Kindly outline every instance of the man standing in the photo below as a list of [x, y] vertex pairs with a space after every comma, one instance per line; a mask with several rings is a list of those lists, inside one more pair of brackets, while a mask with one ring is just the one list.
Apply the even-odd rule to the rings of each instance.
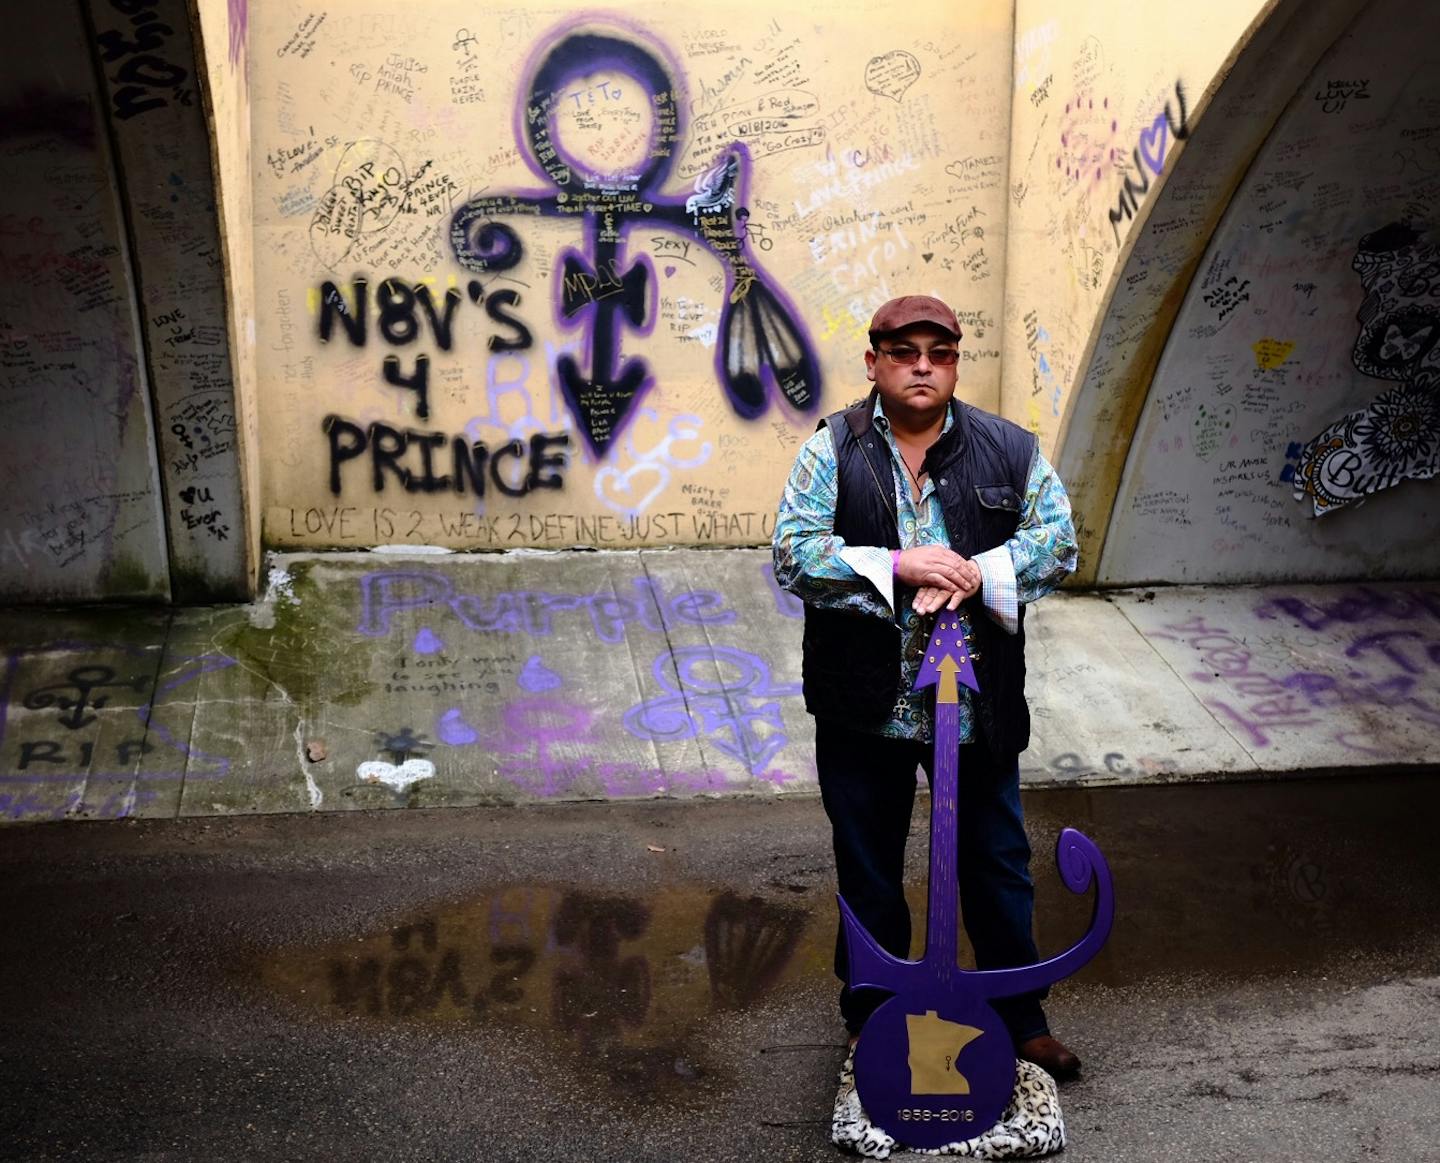
[[[772, 541], [777, 582], [804, 600], [803, 687], [807, 710], [816, 718], [816, 761], [823, 804], [832, 826], [839, 891], [868, 931], [891, 954], [908, 957], [911, 921], [903, 892], [904, 855], [919, 764], [931, 775], [934, 732], [933, 691], [912, 691], [937, 610], [957, 611], [972, 646], [979, 695], [961, 688], [958, 878], [964, 924], [982, 970], [1037, 962], [1032, 930], [1033, 892], [1019, 793], [1018, 756], [1029, 743], [1029, 716], [1024, 694], [1023, 606], [1054, 589], [1076, 566], [1077, 550], [1067, 495], [1031, 433], [954, 398], [961, 329], [953, 310], [935, 297], [912, 295], [885, 302], [872, 318], [865, 368], [874, 388], [867, 400], [830, 416], [800, 450], [785, 488]], [[1041, 992], [993, 1002], [1015, 1042], [1017, 1054], [1062, 1078], [1078, 1072], [1079, 1059], [1048, 1032]], [[883, 996], [841, 984], [840, 1010], [853, 1039]], [[843, 984], [848, 967], [839, 934], [834, 967]]]

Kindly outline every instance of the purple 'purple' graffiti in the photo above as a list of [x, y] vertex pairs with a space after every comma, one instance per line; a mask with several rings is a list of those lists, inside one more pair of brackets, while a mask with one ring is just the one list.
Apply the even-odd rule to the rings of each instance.
[[[668, 229], [694, 238], [725, 266], [725, 283], [715, 370], [736, 412], [749, 420], [763, 414], [773, 391], [802, 413], [819, 407], [821, 382], [818, 361], [783, 294], [769, 284], [751, 254], [748, 231], [742, 229], [751, 163], [747, 147], [737, 142], [726, 148], [688, 197], [660, 192], [684, 140], [685, 93], [661, 60], [660, 49], [611, 32], [581, 30], [551, 41], [539, 61], [527, 69], [527, 95], [516, 107], [515, 136], [526, 148], [526, 162], [551, 188], [475, 197], [457, 211], [451, 223], [450, 241], [460, 264], [479, 274], [499, 273], [519, 265], [524, 250], [516, 230], [498, 219], [529, 215], [582, 219], [589, 254], [565, 250], [556, 266], [561, 322], [572, 327], [583, 322], [591, 364], [587, 372], [568, 353], [557, 360], [559, 384], [595, 456], [602, 458], [653, 381], [645, 361], [621, 355], [621, 339], [627, 327], [642, 335], [655, 326], [654, 266], [644, 257], [626, 268], [625, 240], [632, 227]], [[653, 121], [643, 170], [599, 174], [566, 150], [556, 131], [556, 117], [573, 82], [603, 74], [612, 81], [638, 86], [650, 102]]]
[[[751, 774], [759, 774], [788, 742], [777, 698], [800, 694], [800, 684], [772, 684], [768, 667], [760, 657], [734, 647], [685, 647], [659, 655], [651, 668], [657, 682], [672, 694], [634, 706], [623, 717], [624, 728], [638, 738], [667, 742], [691, 738], [702, 730], [713, 737], [715, 746], [745, 764]], [[735, 677], [726, 677], [726, 667], [738, 672]], [[762, 735], [757, 728], [762, 724], [770, 729]], [[718, 734], [728, 730], [730, 738]]]
[[379, 571], [361, 576], [361, 617], [356, 632], [374, 638], [389, 634], [394, 613], [410, 609], [447, 606], [469, 630], [524, 634], [545, 638], [553, 632], [552, 616], [555, 612], [584, 610], [600, 640], [611, 644], [623, 641], [626, 627], [636, 621], [649, 630], [662, 633], [675, 622], [697, 625], [722, 625], [734, 622], [737, 612], [726, 608], [724, 596], [712, 590], [692, 590], [678, 594], [666, 594], [661, 583], [648, 577], [632, 579], [635, 598], [608, 591], [588, 594], [504, 591], [483, 596], [457, 593], [450, 579], [437, 571]]

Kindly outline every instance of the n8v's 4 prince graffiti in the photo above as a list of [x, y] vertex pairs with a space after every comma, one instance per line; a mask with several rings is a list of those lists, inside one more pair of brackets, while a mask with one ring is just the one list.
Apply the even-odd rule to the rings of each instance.
[[[754, 261], [745, 205], [751, 166], [748, 150], [738, 142], [724, 149], [687, 196], [661, 192], [684, 138], [685, 94], [656, 51], [614, 31], [582, 29], [555, 39], [527, 75], [516, 119], [516, 136], [531, 166], [549, 188], [473, 197], [453, 216], [449, 238], [459, 263], [476, 274], [497, 274], [515, 268], [523, 259], [524, 243], [511, 221], [529, 215], [580, 221], [584, 249], [565, 249], [556, 264], [557, 308], [562, 326], [583, 328], [581, 359], [562, 353], [555, 366], [560, 387], [594, 455], [603, 457], [654, 380], [646, 361], [621, 353], [625, 334], [647, 335], [655, 325], [658, 293], [653, 264], [645, 254], [630, 262], [625, 248], [630, 230], [667, 230], [694, 240], [722, 264], [725, 278], [718, 334], [715, 372], [735, 412], [748, 420], [764, 413], [774, 392], [800, 413], [816, 410], [821, 396], [818, 361], [789, 304]], [[625, 128], [614, 148], [580, 151], [561, 129], [562, 114], [571, 128], [582, 114], [597, 126], [591, 107], [609, 102], [639, 114], [649, 129]]]

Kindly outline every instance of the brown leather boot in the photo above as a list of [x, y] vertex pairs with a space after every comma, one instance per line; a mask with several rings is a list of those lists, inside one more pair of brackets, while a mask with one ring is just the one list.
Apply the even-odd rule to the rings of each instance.
[[1072, 1079], [1078, 1075], [1081, 1067], [1080, 1059], [1059, 1040], [1048, 1034], [1029, 1038], [1017, 1047], [1017, 1057], [1038, 1065], [1058, 1080]]

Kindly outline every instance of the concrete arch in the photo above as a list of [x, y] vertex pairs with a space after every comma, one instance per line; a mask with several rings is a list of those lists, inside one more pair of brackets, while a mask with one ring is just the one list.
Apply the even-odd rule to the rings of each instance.
[[1323, 4], [1281, 0], [1261, 10], [1203, 92], [1195, 96], [1185, 139], [1173, 152], [1174, 162], [1140, 202], [1109, 279], [1102, 310], [1096, 316], [1057, 435], [1055, 461], [1071, 491], [1085, 552], [1077, 581], [1088, 584], [1183, 579], [1102, 574], [1108, 539], [1127, 516], [1115, 505], [1136, 431], [1174, 324], [1217, 227], [1281, 115], [1337, 39], [1365, 7], [1361, 0], [1336, 0]]

